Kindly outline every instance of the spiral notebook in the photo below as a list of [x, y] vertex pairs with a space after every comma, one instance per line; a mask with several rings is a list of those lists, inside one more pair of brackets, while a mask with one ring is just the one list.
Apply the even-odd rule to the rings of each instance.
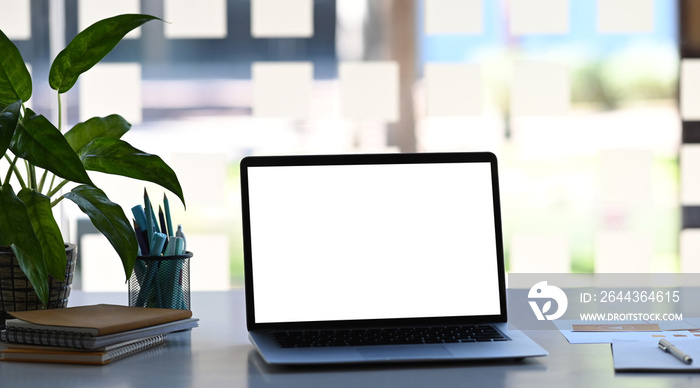
[[196, 327], [198, 320], [191, 317], [191, 311], [186, 310], [134, 307], [102, 304], [59, 309], [17, 312], [10, 313], [16, 318], [5, 321], [7, 328], [0, 333], [0, 340], [7, 342], [51, 346], [60, 346], [81, 349], [92, 349], [134, 339], [138, 339]]
[[42, 346], [16, 345], [0, 351], [0, 361], [15, 361], [60, 363], [103, 365], [140, 352], [153, 347], [163, 344], [165, 340], [165, 334], [155, 336], [142, 339], [129, 341], [113, 346], [106, 347], [100, 351], [85, 351], [66, 348], [61, 348]]

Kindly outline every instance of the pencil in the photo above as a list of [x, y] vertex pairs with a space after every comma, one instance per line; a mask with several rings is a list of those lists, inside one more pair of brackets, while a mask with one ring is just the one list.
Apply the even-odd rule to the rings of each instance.
[[153, 214], [151, 202], [150, 201], [146, 190], [144, 187], [144, 200], [145, 214], [147, 229], [147, 242], [149, 247], [150, 247], [153, 237], [155, 231], [154, 229], [153, 220], [151, 214]]
[[164, 230], [163, 232], [167, 234], [169, 235], [167, 236], [175, 236], [175, 232], [173, 228], [172, 222], [169, 205], [169, 202], [164, 192], [164, 197], [163, 199], [165, 214], [167, 226], [167, 232]]
[[133, 225], [135, 233], [141, 252], [141, 256], [148, 256], [149, 254], [149, 245], [146, 241], [145, 237], [144, 236], [144, 232], [139, 226], [137, 222], [138, 221], [133, 220]]
[[158, 213], [161, 230], [162, 233], [166, 235], [165, 245], [164, 245], [163, 250], [165, 250], [165, 246], [166, 246], [167, 246], [168, 238], [165, 219], [163, 211], [161, 207], [159, 205], [159, 211]]

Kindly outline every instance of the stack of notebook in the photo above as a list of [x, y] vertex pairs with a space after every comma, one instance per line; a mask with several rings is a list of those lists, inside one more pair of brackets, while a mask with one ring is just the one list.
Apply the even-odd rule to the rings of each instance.
[[102, 304], [59, 309], [18, 312], [10, 313], [15, 318], [5, 321], [6, 328], [0, 332], [0, 361], [21, 361], [67, 363], [105, 364], [159, 345], [164, 343], [166, 333], [189, 329], [198, 326], [198, 321], [189, 310], [132, 307]]

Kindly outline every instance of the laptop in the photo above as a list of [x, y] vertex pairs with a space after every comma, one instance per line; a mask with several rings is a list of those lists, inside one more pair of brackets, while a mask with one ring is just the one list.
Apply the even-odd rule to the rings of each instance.
[[259, 156], [245, 157], [241, 163], [242, 213], [244, 250], [246, 318], [250, 341], [268, 364], [313, 364], [504, 359], [519, 359], [548, 353], [520, 331], [508, 329], [497, 159], [491, 152], [447, 153]]

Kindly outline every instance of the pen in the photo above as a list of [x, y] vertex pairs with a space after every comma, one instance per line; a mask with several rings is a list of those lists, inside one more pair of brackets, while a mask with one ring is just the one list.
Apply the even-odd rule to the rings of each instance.
[[137, 205], [131, 208], [132, 212], [132, 213], [136, 222], [141, 229], [142, 230], [146, 230], [147, 226], [145, 214], [143, 207], [141, 205]]
[[176, 254], [184, 254], [186, 251], [186, 239], [184, 234], [182, 230], [182, 226], [180, 225], [179, 224], [175, 236], [181, 238], [182, 240], [182, 247], [180, 251]]
[[658, 344], [659, 348], [665, 352], [672, 354], [675, 357], [686, 364], [690, 365], [692, 362], [692, 358], [687, 354], [675, 346], [665, 339], [661, 339]]

